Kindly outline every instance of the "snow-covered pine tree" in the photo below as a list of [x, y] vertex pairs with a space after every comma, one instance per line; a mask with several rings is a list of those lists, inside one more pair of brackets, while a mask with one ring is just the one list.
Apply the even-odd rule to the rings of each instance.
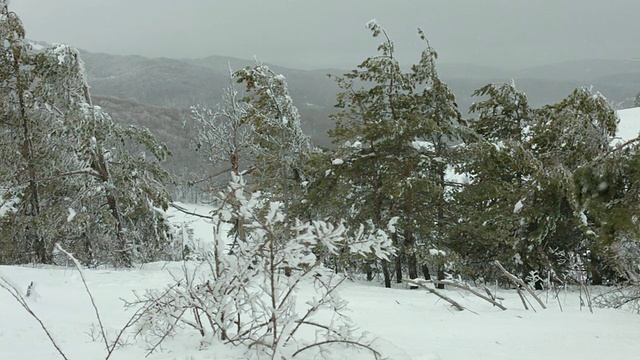
[[[461, 140], [465, 128], [452, 93], [438, 77], [435, 67], [436, 53], [420, 30], [418, 35], [427, 44], [419, 62], [411, 67], [410, 72], [403, 72], [395, 56], [395, 46], [384, 29], [375, 20], [366, 24], [374, 37], [383, 36], [383, 42], [378, 48], [380, 54], [366, 59], [356, 69], [335, 80], [343, 91], [337, 97], [337, 107], [341, 110], [334, 117], [337, 126], [330, 134], [334, 142], [344, 146], [335, 154], [340, 163], [327, 164], [326, 175], [318, 174], [316, 182], [337, 182], [351, 189], [339, 191], [347, 194], [344, 202], [332, 210], [348, 216], [350, 224], [371, 222], [381, 229], [394, 217], [399, 217], [394, 238], [401, 251], [395, 262], [396, 281], [401, 281], [403, 265], [407, 266], [409, 278], [417, 278], [419, 265], [428, 263], [429, 249], [436, 247], [444, 248], [447, 229], [451, 220], [447, 197], [451, 188], [446, 177], [447, 169], [455, 163], [457, 150], [455, 144]], [[391, 275], [387, 263], [383, 263], [385, 285], [390, 287]], [[328, 187], [314, 184], [314, 188], [329, 190]], [[428, 267], [422, 266], [425, 276], [429, 276]], [[340, 182], [335, 176], [344, 177]], [[440, 267], [438, 263], [434, 261], [433, 265]], [[314, 196], [314, 201], [322, 196]]]
[[465, 151], [465, 161], [460, 170], [468, 174], [470, 181], [455, 197], [456, 208], [459, 220], [455, 226], [450, 245], [461, 256], [463, 267], [460, 272], [473, 276], [483, 276], [490, 278], [495, 271], [494, 260], [498, 260], [512, 271], [521, 273], [522, 262], [515, 248], [518, 236], [524, 203], [533, 184], [532, 175], [535, 169], [532, 155], [525, 147], [534, 119], [534, 110], [530, 108], [526, 95], [516, 89], [515, 84], [489, 84], [474, 92], [474, 96], [483, 98], [471, 106], [470, 113], [477, 116], [469, 121], [470, 126], [479, 136], [467, 144]]
[[[158, 164], [169, 152], [145, 129], [119, 127], [101, 109], [92, 105], [82, 61], [74, 48], [59, 44], [35, 53], [24, 39], [24, 30], [17, 15], [8, 10], [6, 2], [2, 2], [0, 8], [1, 63], [0, 80], [2, 95], [0, 110], [2, 115], [0, 153], [9, 162], [0, 179], [4, 207], [1, 218], [0, 262], [50, 262], [54, 242], [61, 242], [86, 261], [97, 260], [129, 265], [136, 249], [157, 249], [157, 245], [165, 246], [171, 232], [166, 222], [153, 207], [166, 207], [170, 199], [163, 184], [168, 174]], [[108, 217], [101, 216], [106, 208], [110, 212]]]
[[0, 154], [5, 168], [0, 175], [0, 189], [5, 207], [1, 230], [1, 262], [51, 262], [51, 248], [53, 241], [63, 235], [59, 226], [67, 216], [65, 205], [73, 195], [73, 191], [62, 187], [63, 180], [59, 174], [75, 168], [76, 164], [67, 154], [71, 145], [66, 138], [65, 119], [74, 100], [64, 88], [65, 82], [56, 87], [50, 81], [64, 76], [55, 74], [51, 67], [56, 61], [51, 53], [34, 53], [25, 39], [25, 31], [18, 16], [9, 10], [7, 2], [1, 1], [0, 6], [0, 94], [1, 131]]
[[267, 66], [257, 62], [256, 65], [235, 72], [233, 76], [240, 83], [245, 84], [248, 93], [243, 100], [246, 106], [246, 113], [248, 124], [252, 127], [250, 147], [253, 158], [253, 166], [251, 170], [251, 178], [257, 185], [259, 189], [270, 195], [272, 200], [281, 201], [284, 205], [285, 212], [289, 212], [292, 206], [298, 204], [301, 200], [301, 187], [306, 178], [303, 173], [304, 165], [308, 160], [312, 150], [311, 142], [308, 136], [303, 133], [300, 122], [300, 116], [289, 93], [288, 86], [284, 75], [275, 73]]
[[249, 121], [246, 104], [242, 100], [232, 81], [228, 87], [224, 89], [222, 101], [215, 110], [199, 105], [191, 108], [192, 119], [196, 122], [197, 134], [193, 145], [195, 150], [200, 153], [214, 166], [221, 166], [224, 172], [230, 172], [238, 176], [248, 170], [240, 167], [249, 165], [250, 159], [252, 125]]
[[[84, 67], [76, 49], [65, 45], [57, 45], [45, 51], [56, 56], [58, 69], [54, 69], [53, 74], [65, 74], [60, 81], [50, 81], [59, 85], [63, 79], [67, 83], [64, 87], [76, 100], [69, 107], [66, 128], [68, 141], [73, 144], [73, 150], [67, 155], [76, 160], [79, 166], [76, 170], [63, 174], [67, 179], [67, 184], [77, 183], [79, 175], [85, 196], [78, 199], [77, 210], [70, 209], [84, 221], [80, 227], [84, 231], [79, 235], [85, 251], [79, 253], [89, 262], [109, 262], [119, 266], [130, 266], [133, 260], [153, 260], [166, 257], [172, 234], [169, 224], [155, 208], [167, 210], [170, 197], [165, 187], [170, 175], [159, 165], [170, 153], [165, 145], [157, 141], [148, 129], [132, 126], [124, 127], [115, 123], [107, 113], [99, 107], [93, 105], [86, 80]], [[89, 234], [94, 239], [88, 239]]]
[[560, 257], [575, 254], [594, 254], [592, 222], [576, 200], [575, 174], [584, 166], [607, 153], [617, 124], [615, 113], [603, 97], [584, 88], [579, 88], [558, 104], [549, 105], [537, 110], [528, 108], [525, 95], [518, 92], [513, 85], [487, 85], [477, 91], [477, 95], [485, 95], [489, 98], [472, 106], [471, 110], [477, 112], [480, 117], [472, 125], [483, 138], [468, 147], [471, 154], [464, 170], [472, 176], [471, 184], [458, 196], [459, 205], [465, 210], [458, 228], [458, 241], [454, 247], [472, 265], [470, 271], [491, 276], [489, 261], [498, 259], [514, 272], [526, 277], [530, 272], [562, 274], [568, 264]]
[[[576, 191], [574, 177], [577, 170], [608, 153], [611, 141], [615, 135], [618, 121], [615, 111], [601, 93], [593, 93], [591, 89], [582, 87], [577, 89], [561, 102], [543, 107], [536, 112], [536, 123], [532, 128], [533, 135], [527, 146], [539, 163], [537, 171], [533, 176], [536, 183], [529, 200], [535, 205], [528, 208], [526, 213], [526, 246], [521, 244], [521, 248], [527, 249], [531, 247], [541, 249], [536, 253], [532, 253], [532, 261], [542, 267], [550, 263], [563, 270], [558, 264], [562, 262], [552, 252], [564, 254], [593, 255], [593, 260], [598, 263], [592, 222], [576, 200]], [[596, 283], [601, 283], [601, 275], [595, 268], [590, 271]]]

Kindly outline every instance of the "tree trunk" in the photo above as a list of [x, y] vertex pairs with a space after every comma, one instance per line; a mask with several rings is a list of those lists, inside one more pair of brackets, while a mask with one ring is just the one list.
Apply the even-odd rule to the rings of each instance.
[[396, 282], [397, 283], [401, 283], [403, 275], [402, 272], [403, 253], [403, 249], [400, 245], [398, 241], [398, 239], [397, 232], [393, 232], [392, 237], [393, 245], [398, 249], [396, 257], [394, 263]]
[[425, 280], [431, 280], [431, 278], [429, 270], [427, 265], [426, 264], [422, 264], [421, 267]]
[[[22, 136], [21, 153], [26, 165], [26, 171], [28, 179], [27, 203], [24, 214], [32, 220], [36, 219], [41, 213], [39, 193], [39, 187], [36, 169], [34, 163], [34, 153], [32, 141], [32, 134], [26, 110], [26, 106], [24, 92], [20, 86], [21, 80], [21, 71], [20, 62], [21, 52], [18, 50], [13, 50], [13, 68], [16, 78], [15, 80], [19, 87], [17, 92], [20, 110], [20, 125], [22, 129]], [[37, 226], [33, 221], [28, 225], [27, 234], [32, 240], [32, 249], [37, 263], [48, 263], [51, 257], [47, 255], [45, 240], [38, 230]]]
[[[437, 278], [439, 280], [443, 280], [445, 279], [445, 275], [444, 268], [441, 264], [439, 267], [438, 265]], [[442, 283], [439, 283], [436, 285], [438, 289], [444, 289], [445, 287], [446, 286]]]
[[118, 266], [131, 267], [132, 261], [130, 250], [128, 248], [126, 239], [123, 233], [122, 218], [119, 210], [117, 205], [117, 201], [115, 197], [111, 194], [107, 193], [107, 203], [111, 213], [114, 218], [116, 222], [116, 242], [117, 246], [116, 253], [116, 265]]
[[405, 254], [407, 261], [408, 271], [408, 275], [409, 279], [414, 279], [418, 277], [417, 263], [417, 259], [415, 253], [415, 238], [414, 238], [411, 230], [407, 229], [405, 232], [405, 240], [404, 242]]
[[372, 261], [373, 260], [366, 260], [365, 263], [365, 269], [366, 277], [367, 281], [371, 281], [373, 280]]
[[402, 276], [403, 278], [402, 269], [402, 256], [400, 252], [396, 258], [395, 263], [396, 283], [402, 283]]
[[417, 263], [417, 259], [415, 254], [411, 254], [407, 256], [408, 274], [409, 279], [414, 279], [418, 278]]
[[[116, 253], [115, 262], [117, 266], [131, 267], [132, 263], [132, 258], [124, 233], [124, 229], [122, 215], [120, 212], [117, 199], [110, 190], [106, 190], [105, 196], [109, 210], [115, 221]], [[94, 154], [92, 166], [99, 175], [100, 180], [105, 183], [106, 188], [110, 180], [110, 173], [108, 167], [107, 161], [99, 148], [98, 150], [99, 154]]]
[[391, 288], [391, 281], [389, 267], [389, 261], [385, 260], [382, 260], [382, 267], [383, 271], [384, 283], [386, 288]]

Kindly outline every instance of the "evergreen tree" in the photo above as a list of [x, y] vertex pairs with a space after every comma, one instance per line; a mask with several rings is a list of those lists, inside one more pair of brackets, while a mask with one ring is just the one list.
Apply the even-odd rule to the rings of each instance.
[[498, 260], [513, 270], [522, 271], [522, 262], [515, 246], [518, 240], [523, 207], [530, 190], [533, 186], [532, 177], [534, 170], [532, 154], [526, 149], [526, 142], [531, 136], [530, 129], [534, 122], [534, 111], [529, 106], [525, 94], [517, 90], [514, 84], [489, 84], [474, 92], [474, 96], [486, 98], [471, 105], [470, 112], [477, 117], [470, 121], [470, 126], [479, 136], [473, 141], [467, 144], [465, 162], [461, 168], [470, 178], [470, 183], [454, 197], [459, 216], [459, 220], [455, 227], [451, 242], [452, 248], [461, 256], [463, 267], [460, 271], [469, 275], [492, 275], [494, 268], [492, 261]]
[[3, 257], [19, 261], [50, 262], [51, 242], [59, 235], [54, 230], [64, 217], [66, 209], [45, 194], [55, 193], [60, 187], [59, 173], [75, 167], [72, 160], [63, 155], [69, 150], [69, 144], [64, 141], [65, 127], [65, 117], [74, 99], [51, 85], [48, 81], [57, 77], [54, 68], [56, 61], [52, 52], [34, 54], [24, 38], [25, 32], [17, 15], [9, 10], [6, 1], [0, 4], [0, 34], [2, 42], [0, 46], [0, 105], [3, 142], [0, 150], [1, 156], [9, 171], [2, 173], [1, 186], [3, 198], [12, 205], [5, 214], [5, 220], [11, 226], [2, 226]]
[[[2, 2], [0, 8], [1, 63], [0, 80], [2, 95], [0, 100], [1, 132], [0, 154], [8, 163], [0, 178], [4, 208], [0, 215], [0, 262], [51, 262], [54, 243], [61, 242], [88, 262], [99, 261], [129, 266], [134, 258], [147, 259], [151, 252], [160, 248], [166, 249], [171, 233], [169, 226], [153, 207], [167, 208], [169, 197], [163, 185], [168, 175], [158, 164], [169, 152], [146, 129], [118, 127], [100, 107], [92, 106], [83, 65], [77, 50], [65, 45], [56, 45], [39, 52], [32, 51], [24, 38], [24, 30], [17, 15], [8, 10], [6, 3]], [[145, 158], [150, 153], [154, 158]]]
[[246, 106], [246, 116], [248, 123], [252, 128], [250, 145], [253, 158], [252, 178], [258, 185], [259, 189], [271, 195], [273, 200], [282, 201], [284, 205], [284, 211], [288, 213], [291, 206], [297, 204], [301, 199], [301, 187], [305, 177], [302, 171], [312, 151], [310, 139], [303, 132], [300, 125], [300, 116], [289, 93], [286, 79], [282, 74], [277, 74], [260, 62], [255, 65], [235, 72], [234, 76], [239, 83], [245, 84], [248, 94], [243, 100]]
[[[395, 56], [394, 44], [379, 23], [372, 21], [367, 24], [374, 37], [383, 36], [383, 42], [378, 48], [380, 54], [365, 60], [354, 70], [335, 80], [343, 91], [339, 94], [337, 106], [340, 110], [334, 117], [337, 125], [330, 135], [335, 143], [342, 144], [324, 174], [316, 174], [309, 199], [311, 203], [344, 195], [342, 203], [326, 207], [346, 218], [351, 225], [371, 222], [376, 228], [385, 229], [394, 218], [399, 219], [393, 235], [394, 243], [401, 251], [395, 259], [396, 281], [401, 281], [403, 268], [405, 264], [410, 278], [418, 277], [419, 264], [426, 264], [432, 247], [444, 248], [447, 229], [452, 218], [447, 199], [451, 188], [446, 175], [449, 168], [455, 161], [457, 151], [455, 143], [459, 141], [465, 129], [452, 93], [439, 78], [435, 69], [436, 52], [432, 49], [421, 30], [418, 35], [427, 44], [419, 62], [411, 67], [410, 72], [403, 72]], [[385, 285], [390, 287], [391, 275], [388, 262], [383, 262]], [[422, 267], [427, 277], [429, 269]], [[336, 187], [325, 184], [340, 184]]]
[[[467, 215], [458, 227], [460, 235], [456, 249], [473, 263], [472, 271], [487, 273], [486, 265], [490, 260], [497, 259], [525, 277], [532, 271], [567, 274], [568, 257], [595, 254], [592, 225], [576, 197], [575, 176], [580, 168], [609, 152], [609, 143], [615, 133], [617, 120], [614, 112], [602, 96], [580, 87], [560, 103], [533, 110], [528, 107], [525, 96], [507, 84], [487, 86], [477, 91], [475, 95], [489, 95], [488, 99], [472, 106], [471, 110], [479, 114], [479, 118], [473, 122], [474, 129], [483, 136], [482, 140], [470, 146], [471, 152], [477, 154], [467, 163], [467, 170], [472, 176], [471, 184], [459, 196], [459, 203], [467, 207]], [[481, 204], [474, 210], [474, 203]]]

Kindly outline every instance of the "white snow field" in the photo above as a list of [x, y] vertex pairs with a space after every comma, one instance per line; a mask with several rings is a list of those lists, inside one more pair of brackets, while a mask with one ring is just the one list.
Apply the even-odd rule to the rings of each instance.
[[[551, 293], [542, 292], [539, 297], [548, 304], [545, 311], [535, 304], [537, 312], [524, 310], [516, 293], [508, 290], [499, 291], [507, 310], [503, 311], [464, 291], [451, 289], [441, 291], [470, 310], [459, 312], [451, 308], [448, 303], [423, 290], [410, 290], [401, 285], [393, 289], [385, 289], [377, 282], [347, 282], [341, 286], [341, 295], [350, 302], [351, 315], [356, 324], [376, 338], [375, 344], [388, 358], [403, 360], [441, 359], [445, 360], [480, 359], [563, 359], [597, 360], [604, 359], [640, 359], [640, 315], [618, 310], [594, 308], [593, 313], [581, 306], [579, 292], [562, 290], [558, 299]], [[27, 299], [27, 303], [40, 318], [70, 360], [105, 359], [106, 353], [98, 331], [94, 312], [78, 271], [72, 268], [54, 267], [0, 266], [0, 274], [25, 294], [29, 283], [34, 282], [32, 294]], [[130, 270], [83, 270], [108, 334], [112, 340], [134, 311], [124, 309], [122, 299], [134, 300], [132, 291], [166, 287], [172, 280], [170, 273], [181, 274], [181, 262], [146, 264]], [[4, 290], [0, 288], [0, 360], [42, 360], [62, 358], [48, 340], [40, 325]], [[153, 353], [147, 359], [172, 360], [237, 359], [245, 357], [242, 349], [216, 343], [201, 347], [199, 333], [186, 329], [174, 338], [167, 340], [161, 351]], [[116, 350], [109, 359], [130, 360], [145, 359], [146, 343], [127, 337], [124, 345]], [[170, 210], [173, 221], [190, 223], [196, 235], [206, 240], [212, 230], [205, 220]], [[372, 359], [371, 353], [348, 351], [331, 353], [331, 359]], [[311, 285], [300, 290], [299, 301], [312, 296]], [[184, 206], [190, 210], [206, 214], [206, 206]], [[312, 359], [301, 354], [297, 359]]]
[[618, 126], [617, 137], [623, 142], [638, 137], [640, 133], [640, 107], [638, 107], [616, 111], [620, 120]]
[[[640, 359], [640, 315], [620, 310], [594, 308], [592, 313], [581, 304], [580, 293], [575, 290], [563, 290], [557, 298], [547, 292], [538, 293], [548, 308], [544, 310], [534, 303], [537, 312], [524, 310], [519, 298], [513, 290], [498, 291], [507, 310], [503, 311], [462, 290], [448, 289], [441, 292], [470, 310], [459, 312], [451, 308], [448, 303], [423, 290], [410, 290], [401, 285], [393, 289], [384, 289], [378, 280], [370, 283], [346, 281], [341, 287], [342, 297], [349, 301], [353, 321], [377, 339], [374, 344], [387, 358], [403, 360], [532, 359], [540, 360], [559, 359], [599, 360], [603, 359], [630, 360]], [[25, 295], [30, 282], [34, 284], [27, 303], [44, 323], [69, 360], [106, 359], [106, 352], [98, 331], [96, 317], [78, 271], [70, 267], [0, 266], [0, 276], [8, 280]], [[173, 281], [170, 272], [180, 275], [182, 263], [150, 263], [128, 270], [88, 269], [84, 272], [109, 338], [113, 339], [134, 311], [124, 309], [122, 299], [134, 300], [133, 291], [164, 288]], [[50, 342], [37, 321], [25, 311], [9, 293], [0, 288], [0, 360], [36, 360], [63, 359]], [[150, 355], [147, 359], [170, 360], [238, 359], [245, 356], [244, 349], [216, 343], [201, 346], [200, 337], [195, 331], [187, 329], [167, 341], [161, 350]], [[211, 225], [201, 218], [184, 214], [172, 208], [169, 213], [175, 223], [189, 224], [202, 247], [206, 248], [212, 233]], [[640, 131], [640, 108], [618, 111], [621, 120], [618, 136], [622, 142], [637, 137]], [[124, 337], [124, 345], [115, 350], [110, 359], [119, 360], [143, 360], [148, 352], [145, 341]], [[349, 351], [331, 353], [331, 359], [372, 359], [370, 353]], [[198, 214], [206, 214], [211, 209], [205, 205], [180, 205]], [[311, 285], [300, 289], [300, 300], [312, 296]], [[605, 289], [591, 288], [592, 296]], [[302, 355], [296, 358], [308, 359]]]

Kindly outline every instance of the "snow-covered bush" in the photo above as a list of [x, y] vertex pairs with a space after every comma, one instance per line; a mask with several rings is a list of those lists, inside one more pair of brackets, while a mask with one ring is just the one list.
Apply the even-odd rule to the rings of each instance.
[[[280, 203], [267, 201], [261, 198], [259, 193], [245, 193], [243, 178], [234, 176], [226, 191], [221, 193], [222, 206], [212, 214], [214, 242], [213, 250], [203, 263], [185, 263], [183, 274], [174, 276], [175, 282], [164, 290], [147, 290], [128, 306], [142, 306], [147, 309], [138, 323], [139, 334], [145, 337], [152, 352], [169, 336], [179, 330], [191, 327], [202, 336], [203, 345], [215, 339], [234, 345], [245, 345], [253, 355], [266, 354], [272, 358], [294, 358], [300, 353], [314, 351], [326, 357], [328, 347], [344, 345], [368, 350], [377, 359], [380, 355], [357, 329], [346, 315], [346, 303], [335, 290], [345, 278], [323, 267], [324, 258], [342, 251], [367, 252], [385, 259], [393, 248], [387, 235], [369, 236], [347, 237], [347, 228], [321, 221], [305, 222], [287, 217]], [[230, 244], [226, 223], [240, 224], [238, 239]], [[313, 289], [313, 295], [303, 300], [298, 290], [302, 286]], [[318, 320], [319, 313], [323, 319], [329, 318], [328, 323]]]

